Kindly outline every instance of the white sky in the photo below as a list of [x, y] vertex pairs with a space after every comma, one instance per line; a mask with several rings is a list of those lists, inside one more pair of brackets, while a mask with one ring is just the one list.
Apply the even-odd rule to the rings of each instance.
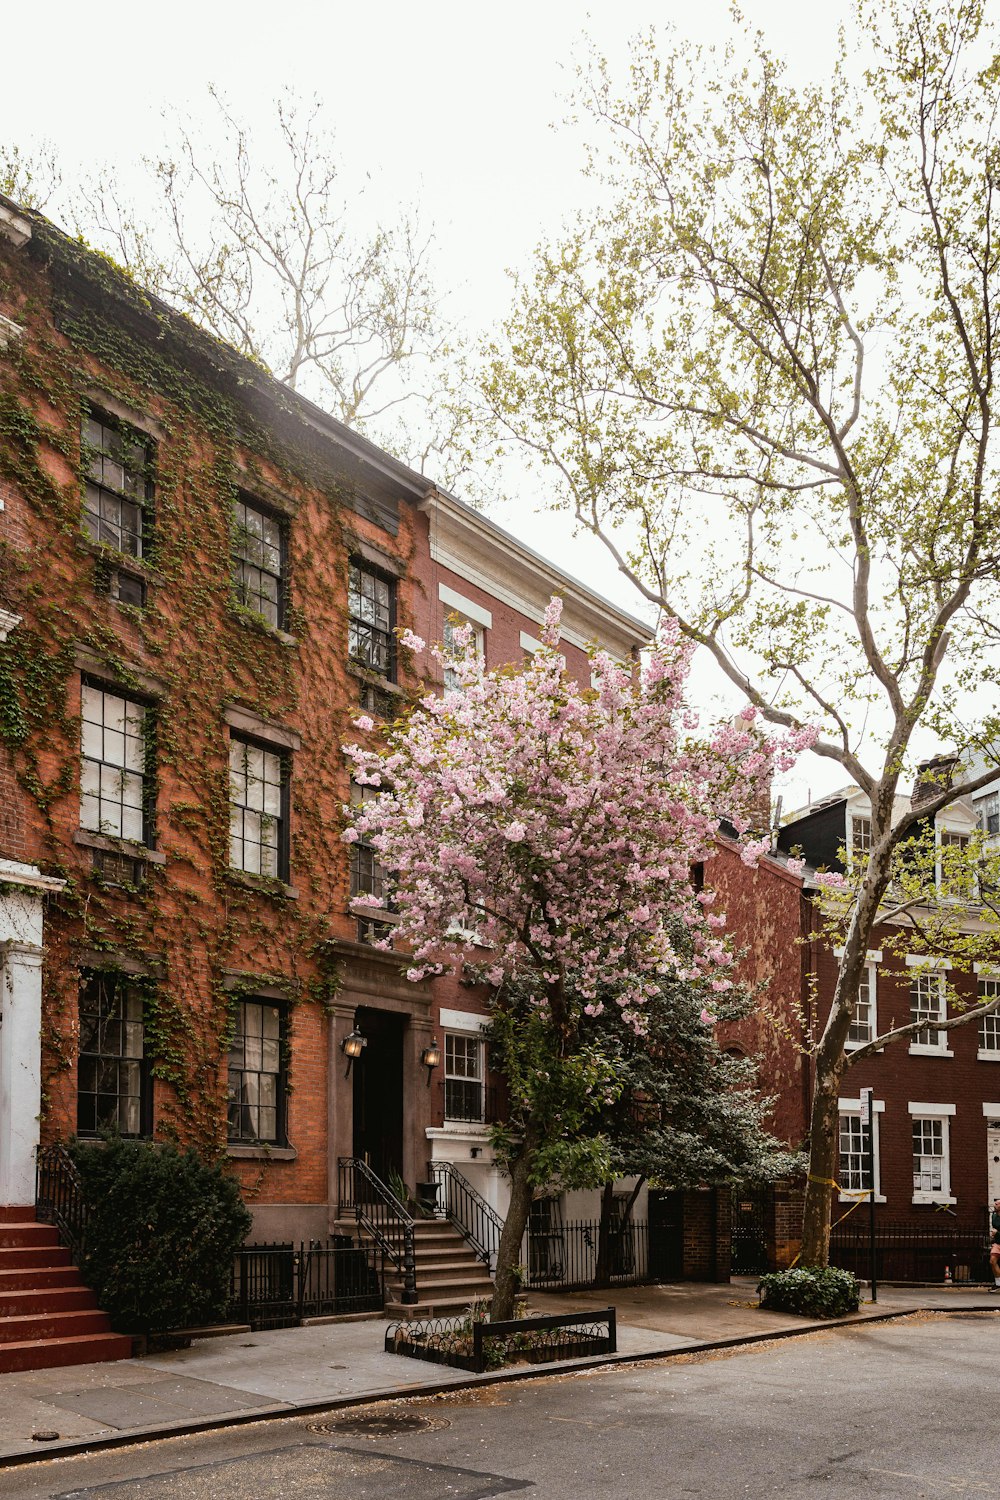
[[[611, 61], [624, 59], [629, 36], [654, 24], [701, 42], [724, 41], [734, 28], [725, 0], [647, 4], [625, 0], [588, 10], [567, 0], [511, 0], [490, 7], [457, 0], [359, 5], [342, 1], [179, 0], [157, 8], [110, 0], [91, 8], [72, 0], [53, 0], [47, 5], [7, 5], [3, 18], [0, 84], [0, 140], [29, 146], [46, 139], [56, 148], [67, 180], [114, 162], [128, 191], [139, 181], [142, 154], [157, 155], [166, 137], [161, 111], [174, 107], [192, 122], [208, 116], [206, 86], [218, 85], [241, 121], [268, 120], [283, 86], [322, 98], [324, 123], [334, 130], [349, 173], [364, 181], [375, 213], [385, 216], [399, 203], [419, 205], [422, 219], [436, 228], [438, 281], [450, 294], [452, 315], [481, 329], [502, 315], [508, 298], [507, 267], [526, 266], [533, 247], [587, 198], [579, 176], [582, 143], [574, 130], [558, 127], [585, 32]], [[839, 23], [850, 20], [847, 0], [815, 6], [796, 0], [747, 0], [743, 10], [798, 77], [823, 75]], [[568, 543], [564, 522], [535, 511], [540, 497], [525, 495], [515, 511], [495, 513], [498, 519], [588, 583], [639, 614], [646, 612], [595, 543]], [[842, 777], [823, 768], [812, 779], [812, 791]], [[786, 802], [804, 799], [808, 779], [787, 790]]]

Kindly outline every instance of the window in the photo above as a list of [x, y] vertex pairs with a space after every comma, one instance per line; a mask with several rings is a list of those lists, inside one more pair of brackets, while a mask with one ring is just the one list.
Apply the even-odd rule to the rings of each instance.
[[[382, 909], [391, 910], [386, 874], [368, 833], [360, 833], [358, 839], [350, 845], [350, 898], [360, 895], [372, 895], [378, 898]], [[359, 806], [379, 796], [379, 788], [352, 781], [351, 788], [352, 805]]]
[[938, 836], [938, 849], [936, 865], [936, 885], [941, 896], [961, 900], [975, 900], [977, 885], [975, 874], [964, 855], [970, 842], [969, 835], [939, 829]]
[[[1000, 1059], [1000, 1012], [994, 1012], [981, 1018], [979, 1024], [979, 1056]], [[980, 977], [978, 981], [978, 1003], [982, 1004], [1000, 998], [1000, 975], [991, 977]]]
[[564, 1248], [561, 1198], [557, 1196], [537, 1197], [531, 1204], [528, 1223], [529, 1277], [533, 1281], [562, 1279], [564, 1271], [565, 1247]]
[[84, 680], [81, 689], [81, 828], [139, 843], [150, 843], [148, 754], [148, 708], [119, 692]]
[[232, 735], [230, 743], [230, 866], [251, 874], [284, 880], [288, 872], [287, 844], [288, 820], [288, 757], [282, 753]]
[[481, 1124], [484, 1119], [483, 1044], [480, 1035], [445, 1033], [445, 1119]]
[[872, 848], [872, 821], [870, 817], [851, 814], [851, 863], [855, 867], [867, 864]]
[[[839, 1162], [838, 1179], [843, 1200], [872, 1187], [868, 1161], [868, 1127], [862, 1119], [860, 1099], [843, 1099], [839, 1100]], [[875, 1177], [874, 1187], [876, 1202], [884, 1201], [880, 1191], [880, 1157], [879, 1116], [885, 1107], [883, 1101], [872, 1100], [873, 1139]]]
[[233, 537], [233, 580], [238, 603], [260, 615], [274, 627], [282, 626], [285, 610], [285, 535], [282, 521], [240, 493], [235, 502]]
[[84, 977], [79, 1002], [80, 1033], [77, 1094], [77, 1129], [80, 1134], [93, 1135], [107, 1128], [132, 1137], [149, 1133], [147, 1072], [144, 1057], [143, 1000], [141, 990], [123, 975], [96, 973]]
[[954, 1202], [951, 1192], [949, 1150], [949, 1115], [954, 1113], [954, 1106], [911, 1105], [913, 1164], [913, 1202]]
[[281, 1006], [266, 1000], [238, 1001], [235, 1016], [235, 1029], [228, 1060], [228, 1137], [230, 1142], [285, 1144], [284, 1103], [286, 1084], [283, 1059], [284, 1019]]
[[352, 660], [367, 669], [391, 680], [395, 674], [394, 628], [395, 624], [395, 581], [356, 560], [349, 563], [348, 602], [349, 624], [349, 654]]
[[[913, 974], [910, 986], [910, 1011], [911, 1021], [940, 1021], [944, 1019], [946, 1007], [944, 974], [934, 971], [924, 971]], [[910, 1050], [944, 1052], [946, 1048], [946, 1034], [929, 1025], [911, 1038]]]
[[974, 799], [973, 805], [977, 818], [978, 826], [983, 833], [989, 836], [1000, 834], [1000, 791], [993, 791]]
[[[459, 618], [453, 614], [445, 619], [443, 641], [446, 651], [452, 649], [455, 631], [463, 626], [472, 632], [471, 643], [474, 647], [477, 660], [482, 664], [485, 653], [485, 636], [483, 627], [467, 619]], [[445, 689], [450, 691], [458, 689], [459, 683], [456, 672], [451, 667], [445, 667], [444, 682]]]
[[859, 984], [858, 997], [848, 1034], [847, 1047], [862, 1045], [873, 1040], [876, 1035], [876, 972], [874, 963], [867, 963]]
[[84, 528], [95, 540], [136, 558], [142, 558], [148, 550], [153, 494], [153, 462], [154, 444], [147, 437], [97, 409], [92, 409], [82, 420], [82, 453], [84, 468]]

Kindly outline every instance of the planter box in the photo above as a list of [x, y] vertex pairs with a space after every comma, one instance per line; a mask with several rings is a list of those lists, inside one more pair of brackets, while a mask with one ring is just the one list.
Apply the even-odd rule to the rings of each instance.
[[614, 1307], [593, 1314], [515, 1319], [499, 1323], [473, 1322], [466, 1318], [420, 1322], [399, 1322], [386, 1330], [385, 1351], [478, 1373], [490, 1369], [525, 1363], [534, 1365], [596, 1356], [616, 1352], [616, 1324]]

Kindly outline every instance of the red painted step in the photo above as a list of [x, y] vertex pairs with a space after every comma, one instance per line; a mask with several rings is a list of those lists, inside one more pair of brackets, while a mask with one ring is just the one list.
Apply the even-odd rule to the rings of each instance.
[[70, 1253], [68, 1249], [57, 1245], [19, 1248], [11, 1247], [0, 1247], [0, 1271], [25, 1267], [52, 1268], [50, 1267], [70, 1264]]
[[58, 1231], [52, 1226], [31, 1222], [15, 1222], [7, 1221], [0, 1224], [0, 1248], [20, 1248], [55, 1246], [59, 1244]]
[[59, 1313], [97, 1309], [97, 1303], [93, 1292], [77, 1280], [75, 1284], [51, 1287], [32, 1287], [14, 1290], [0, 1288], [0, 1324], [5, 1318], [42, 1313]]
[[36, 1221], [36, 1214], [34, 1205], [20, 1206], [0, 1205], [0, 1223], [9, 1222], [27, 1223]]
[[131, 1338], [107, 1332], [41, 1341], [28, 1341], [0, 1345], [0, 1373], [6, 1373], [126, 1359], [131, 1357]]
[[42, 1289], [53, 1288], [76, 1287], [81, 1284], [78, 1270], [71, 1263], [55, 1266], [25, 1267], [14, 1269], [0, 1269], [0, 1296], [6, 1292], [37, 1288]]

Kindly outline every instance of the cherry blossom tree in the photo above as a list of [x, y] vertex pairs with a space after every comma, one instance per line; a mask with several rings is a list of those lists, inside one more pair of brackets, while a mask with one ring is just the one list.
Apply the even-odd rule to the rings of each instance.
[[[365, 836], [392, 874], [396, 946], [409, 950], [409, 977], [415, 980], [469, 960], [482, 965], [502, 1009], [505, 994], [529, 995], [528, 1031], [545, 1042], [548, 1074], [572, 1063], [582, 1081], [574, 1104], [576, 1129], [584, 1126], [589, 1088], [595, 1115], [614, 1089], [594, 1057], [578, 1068], [582, 1023], [600, 1013], [610, 977], [620, 1017], [640, 1035], [646, 1028], [645, 1008], [668, 973], [705, 990], [705, 1024], [712, 1024], [711, 1001], [731, 990], [733, 958], [711, 892], [693, 889], [691, 867], [710, 856], [721, 812], [746, 839], [744, 855], [751, 863], [764, 845], [749, 836], [776, 763], [785, 769], [812, 736], [806, 731], [770, 742], [758, 733], [751, 708], [708, 741], [694, 739], [696, 721], [682, 700], [691, 651], [670, 624], [634, 673], [598, 650], [592, 656], [593, 688], [570, 678], [558, 648], [561, 603], [553, 599], [545, 616], [541, 648], [522, 670], [484, 671], [466, 629], [457, 628], [446, 660], [457, 686], [441, 695], [426, 695], [409, 718], [387, 729], [384, 743], [345, 746], [355, 781], [374, 789], [373, 797], [348, 812], [347, 843]], [[494, 1318], [511, 1316], [520, 1249], [534, 1185], [549, 1168], [543, 1119], [529, 1110], [521, 1118], [519, 1140], [507, 1150], [512, 1194], [498, 1257]], [[421, 650], [424, 643], [406, 632], [402, 644]], [[363, 716], [355, 725], [370, 736], [375, 724]], [[353, 905], [362, 912], [377, 899], [360, 896]]]

